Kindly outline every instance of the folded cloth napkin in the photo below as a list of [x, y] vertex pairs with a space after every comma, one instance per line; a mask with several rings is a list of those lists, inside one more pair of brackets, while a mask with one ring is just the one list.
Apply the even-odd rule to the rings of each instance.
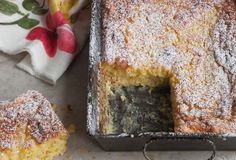
[[85, 7], [89, 2], [89, 0], [0, 0], [0, 50], [6, 54], [13, 55], [26, 51], [28, 54], [24, 58], [17, 66], [31, 74], [49, 83], [55, 84], [57, 80], [65, 71], [77, 53], [80, 51], [87, 40], [89, 35], [90, 13], [89, 8]]

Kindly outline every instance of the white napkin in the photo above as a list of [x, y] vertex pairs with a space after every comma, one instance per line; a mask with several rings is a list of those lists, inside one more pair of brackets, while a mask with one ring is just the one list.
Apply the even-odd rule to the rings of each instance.
[[[24, 59], [16, 65], [20, 68], [24, 70], [32, 75], [41, 79], [51, 84], [55, 84], [57, 80], [66, 70], [73, 59], [81, 50], [88, 39], [90, 20], [90, 10], [88, 7], [82, 10], [81, 9], [90, 1], [86, 0], [78, 0], [67, 12], [65, 9], [58, 5], [60, 0], [50, 0], [44, 4], [44, 0], [0, 0], [0, 50], [9, 55], [14, 55], [25, 51], [28, 53]], [[75, 22], [70, 24], [72, 15]], [[14, 22], [14, 24], [9, 24], [9, 22]], [[74, 0], [66, 0], [69, 2]], [[47, 7], [50, 10], [47, 12]]]

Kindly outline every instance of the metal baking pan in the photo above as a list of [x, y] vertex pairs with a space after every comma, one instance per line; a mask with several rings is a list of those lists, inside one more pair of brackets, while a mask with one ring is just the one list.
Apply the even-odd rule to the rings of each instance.
[[[149, 150], [159, 150], [163, 151], [176, 150], [193, 151], [200, 150], [215, 150], [215, 148], [218, 150], [236, 150], [236, 134], [230, 134], [218, 135], [206, 133], [200, 134], [189, 134], [170, 132], [148, 132], [133, 134], [122, 133], [110, 135], [104, 135], [100, 134], [99, 129], [99, 118], [98, 95], [98, 75], [99, 71], [98, 66], [98, 62], [100, 62], [101, 46], [101, 10], [100, 6], [101, 0], [92, 0], [92, 12], [91, 31], [90, 42], [89, 65], [89, 72], [88, 95], [87, 122], [87, 130], [90, 135], [95, 138], [104, 150], [111, 151], [139, 151], [144, 149], [144, 153], [146, 152], [147, 146]], [[213, 154], [211, 158], [215, 157], [214, 156], [214, 151]]]

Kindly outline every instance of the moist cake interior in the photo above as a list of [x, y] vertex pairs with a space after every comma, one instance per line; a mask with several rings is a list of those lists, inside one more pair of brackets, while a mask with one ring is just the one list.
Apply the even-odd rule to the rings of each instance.
[[108, 123], [107, 130], [109, 133], [116, 134], [123, 133], [136, 134], [144, 132], [157, 132], [164, 131], [169, 132], [173, 131], [173, 122], [171, 105], [170, 96], [170, 88], [167, 86], [159, 86], [152, 88], [145, 86], [121, 86], [116, 88], [112, 88], [109, 92], [113, 93], [108, 96], [108, 105], [106, 109], [106, 114], [110, 116], [110, 122]]

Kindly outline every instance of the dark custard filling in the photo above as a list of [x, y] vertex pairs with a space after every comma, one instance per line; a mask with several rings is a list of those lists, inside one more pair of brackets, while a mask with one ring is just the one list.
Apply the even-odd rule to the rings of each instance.
[[147, 86], [119, 86], [111, 89], [112, 93], [108, 97], [108, 105], [106, 109], [106, 114], [110, 116], [110, 121], [112, 121], [112, 129], [111, 133], [114, 134], [124, 133], [135, 134], [146, 132], [170, 132], [174, 131], [174, 125], [173, 121], [171, 101], [170, 92], [170, 86], [160, 86], [152, 88]]

